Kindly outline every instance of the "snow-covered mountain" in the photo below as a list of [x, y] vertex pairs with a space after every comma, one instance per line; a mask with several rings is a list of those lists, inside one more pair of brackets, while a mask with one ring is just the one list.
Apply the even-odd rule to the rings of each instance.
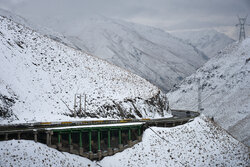
[[171, 89], [173, 85], [177, 83], [184, 78], [192, 74], [200, 66], [207, 61], [207, 57], [201, 52], [194, 47], [174, 37], [162, 30], [154, 28], [131, 23], [119, 20], [112, 19], [101, 16], [97, 16], [90, 18], [85, 18], [78, 22], [73, 22], [70, 27], [64, 23], [61, 24], [56, 22], [50, 27], [62, 33], [74, 44], [76, 48], [86, 51], [110, 62], [118, 66], [128, 70], [148, 80], [159, 87], [165, 92]]
[[89, 166], [96, 167], [100, 166], [107, 167], [120, 167], [124, 166], [139, 167], [165, 166], [172, 167], [195, 166], [218, 166], [245, 167], [249, 165], [248, 148], [228, 134], [221, 128], [216, 126], [210, 121], [202, 116], [201, 118], [197, 118], [192, 122], [173, 128], [163, 128], [151, 127], [158, 135], [149, 129], [144, 132], [142, 141], [131, 148], [125, 150], [112, 156], [106, 157], [100, 161], [91, 161], [85, 158], [72, 154], [66, 153], [50, 148], [43, 144], [23, 140], [19, 141], [15, 140], [0, 142], [0, 166], [34, 166], [51, 166], [55, 167], [68, 166]]
[[[64, 19], [50, 18], [43, 19], [42, 26], [47, 26], [44, 28], [30, 24], [27, 20], [20, 21], [20, 16], [16, 20], [22, 24], [34, 29], [40, 33], [77, 49], [82, 50], [98, 57], [106, 60], [111, 63], [128, 70], [146, 79], [166, 92], [170, 90], [174, 84], [178, 83], [184, 78], [192, 74], [198, 68], [208, 60], [207, 56], [191, 45], [177, 38], [162, 30], [155, 28], [131, 23], [119, 20], [109, 18], [99, 15], [95, 16], [78, 16], [74, 18], [69, 22], [65, 22]], [[6, 16], [16, 17], [14, 14], [2, 12]]]
[[221, 53], [208, 61], [202, 68], [198, 69], [196, 73], [186, 78], [176, 90], [166, 94], [169, 99], [171, 108], [186, 109], [190, 109], [192, 110], [197, 109], [197, 88], [198, 90], [197, 80], [201, 79], [201, 96], [202, 106], [204, 109], [203, 114], [213, 117], [218, 124], [230, 132], [235, 137], [249, 146], [250, 144], [250, 68], [250, 38], [248, 38], [241, 43], [233, 43], [220, 52]]
[[211, 58], [217, 54], [220, 50], [224, 48], [230, 44], [234, 42], [234, 40], [224, 34], [219, 32], [215, 30], [210, 29], [208, 30], [202, 30], [184, 31], [174, 32], [170, 34], [182, 39], [187, 42], [191, 44], [203, 52], [210, 58]]
[[166, 97], [161, 93], [159, 89], [140, 77], [93, 56], [71, 48], [39, 34], [34, 31], [12, 21], [4, 17], [0, 17], [0, 101], [1, 117], [7, 117], [8, 119], [1, 119], [1, 123], [7, 123], [7, 121], [17, 122], [36, 121], [53, 121], [64, 119], [70, 120], [69, 115], [73, 115], [74, 97], [75, 93], [86, 94], [86, 111], [83, 105], [82, 110], [78, 110], [77, 115], [86, 118], [119, 118], [150, 117], [163, 116], [166, 112], [168, 106]]

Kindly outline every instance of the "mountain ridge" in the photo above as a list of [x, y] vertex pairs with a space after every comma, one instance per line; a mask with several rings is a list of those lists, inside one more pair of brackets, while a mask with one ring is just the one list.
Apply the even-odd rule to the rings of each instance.
[[186, 31], [172, 32], [171, 34], [189, 43], [205, 53], [209, 58], [211, 58], [216, 55], [217, 55], [220, 50], [224, 48], [228, 45], [236, 41], [232, 39], [224, 34], [212, 29], [206, 29], [204, 30], [200, 30]]
[[[78, 21], [73, 19], [69, 24], [53, 18], [44, 20], [43, 25], [46, 25], [46, 29], [54, 29], [47, 32], [41, 28], [36, 28], [34, 29], [51, 38], [64, 43], [67, 45], [86, 52], [108, 61], [111, 63], [138, 75], [146, 79], [155, 85], [159, 87], [165, 92], [169, 91], [172, 87], [185, 77], [190, 75], [208, 59], [205, 54], [194, 47], [160, 29], [151, 27], [109, 18], [99, 15], [91, 17], [83, 16]], [[60, 33], [52, 33], [55, 31]]]

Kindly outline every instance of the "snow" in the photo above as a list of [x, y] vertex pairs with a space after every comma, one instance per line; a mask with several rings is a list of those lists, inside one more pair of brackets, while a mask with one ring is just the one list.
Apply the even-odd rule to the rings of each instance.
[[148, 128], [144, 133], [142, 142], [120, 153], [116, 154], [112, 157], [106, 157], [101, 161], [101, 165], [106, 166], [118, 166], [114, 164], [119, 164], [119, 166], [194, 166], [215, 166], [246, 166], [248, 161], [248, 148], [233, 138], [220, 128], [215, 126], [204, 117], [196, 118], [193, 122], [173, 128], [159, 128], [155, 127], [151, 129], [167, 140], [167, 142], [156, 135]]
[[[11, 108], [13, 113], [11, 118], [0, 120], [1, 124], [7, 123], [42, 122], [66, 120], [75, 120], [80, 119], [67, 116], [72, 113], [74, 102], [75, 93], [86, 94], [86, 110], [83, 114], [84, 118], [116, 118], [114, 119], [133, 117], [137, 118], [148, 117], [155, 117], [167, 115], [167, 100], [164, 94], [162, 94], [158, 88], [142, 78], [138, 76], [93, 56], [71, 48], [41, 35], [4, 17], [0, 17], [0, 57], [1, 61], [0, 68], [1, 73], [0, 78], [0, 107], [4, 107]], [[14, 100], [8, 102], [8, 98]]]
[[247, 147], [235, 139], [215, 124], [203, 116], [201, 116], [186, 124], [172, 128], [167, 128], [151, 127], [161, 137], [165, 138], [165, 140], [161, 139], [152, 131], [148, 128], [143, 134], [142, 141], [134, 146], [112, 156], [106, 157], [102, 160], [98, 162], [92, 162], [85, 158], [80, 157], [76, 155], [66, 153], [62, 153], [39, 143], [35, 143], [32, 141], [17, 141], [15, 140], [0, 142], [0, 166], [15, 166], [19, 165], [28, 166], [74, 166], [87, 166], [88, 163], [92, 166], [114, 167], [121, 166], [144, 166], [142, 167], [159, 166], [179, 167], [186, 166], [226, 166], [231, 167], [240, 166], [244, 167], [249, 164], [248, 151]]
[[197, 110], [197, 81], [199, 77], [201, 80], [201, 88], [202, 86], [201, 94], [202, 106], [204, 109], [203, 114], [204, 114], [210, 117], [214, 117], [215, 121], [222, 127], [230, 132], [235, 137], [249, 146], [250, 144], [250, 103], [250, 62], [246, 60], [250, 58], [250, 37], [241, 43], [235, 43], [230, 45], [209, 61], [194, 74], [184, 80], [183, 83], [174, 90], [167, 94], [171, 108]]
[[17, 166], [24, 167], [42, 167], [40, 166], [47, 167], [51, 166], [55, 167], [70, 166], [75, 166], [88, 167], [88, 165], [92, 166], [96, 166], [93, 162], [86, 158], [84, 158], [71, 154], [64, 152], [60, 152], [45, 145], [40, 143], [35, 143], [34, 141], [22, 140], [12, 140], [4, 142], [0, 142], [0, 166], [5, 167]]
[[[207, 61], [207, 57], [201, 52], [191, 45], [179, 39], [160, 29], [155, 28], [131, 23], [98, 15], [92, 16], [86, 16], [84, 15], [72, 17], [70, 22], [52, 17], [44, 19], [38, 24], [47, 27], [45, 28], [32, 24], [26, 20], [22, 20], [17, 16], [9, 12], [7, 17], [16, 18], [17, 22], [37, 31], [51, 38], [66, 44], [77, 49], [82, 50], [98, 57], [106, 60], [111, 63], [128, 70], [146, 79], [157, 86], [162, 90], [166, 92], [170, 90], [173, 86], [187, 76], [191, 75], [199, 67]], [[7, 13], [0, 10], [0, 13]], [[37, 22], [37, 20], [33, 20], [32, 21]]]
[[59, 24], [53, 24], [57, 21], [54, 19], [52, 23], [48, 23], [47, 26], [64, 34], [68, 40], [75, 45], [75, 47], [97, 56], [110, 62], [118, 66], [128, 70], [150, 81], [164, 91], [170, 90], [174, 84], [178, 83], [183, 78], [190, 75], [199, 67], [207, 61], [206, 56], [194, 47], [172, 36], [163, 30], [151, 27], [131, 23], [101, 16], [94, 16], [81, 19], [82, 20], [73, 20], [69, 27], [68, 23]]
[[[46, 121], [75, 120], [81, 119], [67, 116], [70, 112], [67, 106], [72, 109], [75, 93], [85, 93], [87, 97], [87, 112], [84, 120], [94, 116], [100, 118], [124, 118], [119, 113], [118, 108], [126, 109], [124, 114], [128, 113], [136, 117], [156, 118], [167, 115], [167, 98], [156, 87], [140, 77], [97, 58], [89, 54], [73, 49], [37, 33], [4, 17], [0, 17], [0, 108], [11, 108], [12, 116], [8, 119], [0, 118], [0, 124], [11, 123]], [[76, 33], [72, 38], [77, 45], [96, 54], [121, 66], [146, 76], [155, 82], [160, 82], [164, 78], [162, 87], [167, 89], [177, 82], [177, 77], [184, 77], [190, 74], [205, 61], [204, 55], [194, 48], [158, 29], [105, 18], [87, 20], [84, 28], [79, 31], [68, 31]], [[142, 142], [120, 153], [105, 158], [97, 163], [103, 166], [209, 166], [249, 166], [248, 147], [235, 139], [216, 124], [202, 116], [189, 123], [172, 128], [165, 128], [153, 127], [152, 129], [166, 140], [160, 139], [150, 128], [144, 132]], [[250, 38], [240, 44], [233, 44], [211, 60], [194, 75], [186, 79], [180, 89], [175, 92], [171, 92], [168, 96], [171, 100], [171, 105], [175, 108], [191, 109], [196, 103], [196, 81], [199, 76], [203, 86], [202, 97], [207, 100], [203, 102], [204, 114], [214, 117], [216, 122], [246, 144], [249, 140], [249, 62], [246, 61], [250, 54]], [[92, 162], [85, 158], [76, 155], [60, 152], [45, 145], [31, 141], [18, 140], [0, 141], [0, 166], [98, 166], [96, 162]], [[81, 38], [85, 39], [84, 44], [80, 42]], [[110, 110], [104, 110], [108, 107], [114, 108]], [[123, 53], [119, 57], [115, 57], [119, 53]], [[76, 40], [76, 36], [79, 36], [80, 40]], [[187, 57], [182, 57], [184, 52]]]
[[206, 29], [202, 30], [184, 31], [179, 31], [171, 33], [173, 35], [179, 38], [180, 38], [196, 47], [198, 49], [202, 51], [210, 58], [211, 58], [218, 54], [219, 51], [224, 48], [230, 44], [234, 42], [234, 40], [224, 34], [212, 29]]
[[45, 36], [47, 36], [52, 39], [57, 41], [68, 45], [72, 47], [73, 45], [66, 37], [59, 33], [48, 28], [40, 26], [40, 25], [35, 24], [29, 20], [9, 11], [2, 9], [0, 9], [0, 15], [10, 19], [15, 22], [19, 24], [24, 25], [26, 27], [36, 31]]

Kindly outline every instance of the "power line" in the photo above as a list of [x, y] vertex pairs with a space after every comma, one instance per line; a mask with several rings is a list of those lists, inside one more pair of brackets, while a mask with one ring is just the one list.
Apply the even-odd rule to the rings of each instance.
[[147, 125], [148, 128], [153, 132], [160, 138], [169, 143], [169, 141], [168, 141], [164, 138], [162, 137], [150, 127]]
[[97, 165], [101, 167], [103, 166], [98, 163], [100, 162], [96, 162], [96, 166]]
[[201, 112], [201, 89], [200, 78], [198, 78], [198, 112], [202, 113]]
[[[170, 143], [170, 142], [166, 140], [166, 139], [162, 137], [150, 127], [147, 125], [148, 128], [160, 138], [168, 143]], [[184, 166], [184, 164], [182, 162], [178, 161], [180, 164]]]
[[[223, 84], [221, 84], [218, 88], [217, 86], [217, 91], [215, 91], [209, 94], [206, 95], [208, 96], [205, 96], [202, 100], [201, 96], [202, 90], [200, 82], [200, 78], [198, 78], [198, 91], [201, 91], [199, 92], [198, 92], [198, 96], [200, 96], [200, 100], [198, 100], [198, 104], [193, 104], [195, 105], [191, 106], [190, 110], [192, 110], [196, 107], [202, 104], [202, 102], [203, 102], [208, 99], [208, 98], [216, 93], [218, 93], [218, 90], [223, 87], [225, 86], [225, 84], [227, 81]], [[242, 66], [240, 69], [235, 72], [235, 74], [238, 73], [242, 70]]]

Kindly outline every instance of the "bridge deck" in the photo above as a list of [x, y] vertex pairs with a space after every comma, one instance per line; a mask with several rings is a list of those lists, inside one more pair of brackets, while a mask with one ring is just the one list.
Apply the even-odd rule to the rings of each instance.
[[80, 126], [85, 127], [91, 126], [95, 127], [116, 126], [126, 126], [126, 124], [138, 123], [142, 123], [146, 124], [151, 125], [159, 123], [173, 124], [176, 123], [187, 122], [192, 119], [198, 116], [200, 114], [198, 113], [193, 111], [177, 110], [172, 110], [172, 113], [173, 117], [167, 118], [150, 119], [148, 118], [138, 119], [134, 119], [112, 120], [93, 120], [89, 121], [85, 120], [81, 121], [74, 121], [68, 122], [70, 121], [54, 122], [46, 122], [26, 123], [16, 124], [0, 125], [0, 134], [7, 133], [22, 131], [44, 131], [44, 130], [60, 128], [60, 129], [75, 128], [79, 128]]

